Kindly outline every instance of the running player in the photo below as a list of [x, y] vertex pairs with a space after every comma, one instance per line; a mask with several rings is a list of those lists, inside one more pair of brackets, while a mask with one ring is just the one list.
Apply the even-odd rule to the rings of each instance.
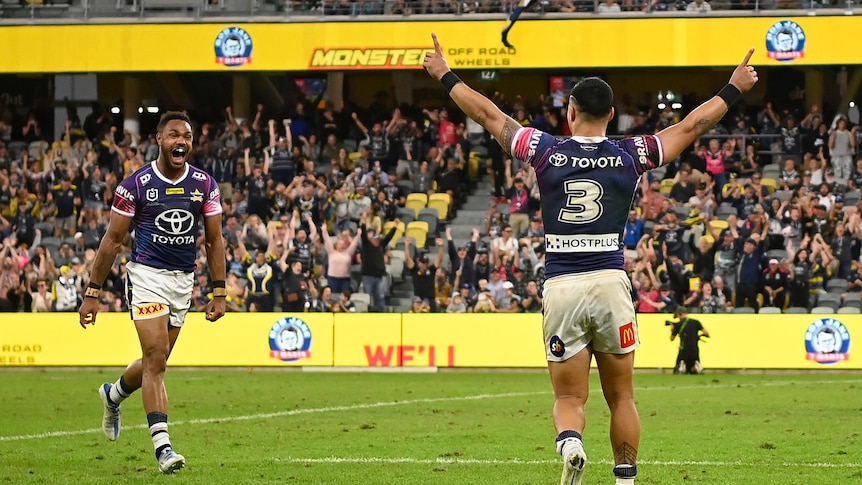
[[525, 128], [499, 110], [492, 102], [463, 83], [449, 68], [435, 34], [431, 34], [436, 51], [426, 53], [424, 67], [432, 77], [440, 81], [462, 111], [489, 131], [508, 154], [530, 165], [536, 171], [545, 226], [547, 280], [544, 287], [543, 330], [549, 370], [555, 395], [554, 422], [558, 435], [555, 446], [564, 459], [561, 485], [581, 484], [586, 461], [581, 435], [585, 426], [584, 405], [588, 396], [590, 361], [595, 356], [605, 397], [611, 413], [610, 438], [614, 454], [616, 484], [633, 484], [637, 471], [636, 463], [640, 434], [640, 423], [633, 396], [634, 349], [639, 345], [636, 318], [630, 295], [630, 284], [625, 272], [622, 232], [638, 181], [644, 172], [674, 160], [683, 150], [717, 123], [741, 94], [750, 90], [758, 80], [755, 70], [747, 65], [753, 48], [734, 71], [729, 82], [717, 95], [691, 112], [683, 121], [656, 134], [615, 141], [606, 139], [607, 125], [614, 115], [612, 89], [599, 78], [586, 78], [573, 86], [566, 118], [573, 136], [563, 141], [533, 128]]
[[98, 390], [104, 405], [103, 429], [109, 440], [116, 440], [120, 433], [120, 403], [136, 390], [142, 388], [143, 402], [159, 468], [164, 473], [172, 473], [185, 466], [185, 458], [173, 450], [168, 432], [168, 400], [164, 385], [166, 364], [190, 308], [196, 257], [196, 243], [202, 219], [205, 233], [206, 255], [213, 281], [214, 298], [206, 307], [206, 320], [215, 321], [225, 313], [225, 266], [220, 195], [216, 181], [206, 173], [188, 165], [193, 136], [189, 118], [181, 112], [167, 112], [157, 126], [157, 139], [160, 149], [159, 157], [119, 184], [115, 191], [108, 230], [101, 242], [79, 314], [82, 327], [95, 324], [101, 287], [128, 233], [134, 229], [136, 242], [127, 270], [127, 298], [142, 350], [142, 358], [131, 363], [116, 383], [102, 385]]

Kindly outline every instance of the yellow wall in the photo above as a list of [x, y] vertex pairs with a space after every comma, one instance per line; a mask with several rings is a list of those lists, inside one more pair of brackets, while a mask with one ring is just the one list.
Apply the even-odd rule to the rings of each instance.
[[[216, 323], [206, 322], [201, 313], [191, 313], [171, 358], [171, 366], [290, 366], [525, 367], [540, 368], [546, 366], [540, 315], [468, 314], [457, 315], [397, 314], [293, 314], [307, 325], [311, 337], [307, 355], [289, 363], [273, 357], [269, 337], [288, 314], [229, 314]], [[98, 325], [82, 330], [74, 314], [6, 314], [0, 324], [0, 366], [124, 366], [141, 352], [128, 314], [99, 314]], [[806, 351], [806, 333], [811, 325], [823, 318], [838, 318], [851, 338], [862, 335], [862, 315], [695, 315], [713, 336], [701, 345], [702, 362], [708, 368], [823, 369], [862, 369], [862, 360], [852, 357], [852, 344], [845, 360], [829, 365], [809, 360]], [[636, 352], [636, 366], [640, 368], [668, 368], [673, 366], [678, 344], [669, 340], [669, 328], [663, 324], [668, 315], [639, 315], [641, 345]]]

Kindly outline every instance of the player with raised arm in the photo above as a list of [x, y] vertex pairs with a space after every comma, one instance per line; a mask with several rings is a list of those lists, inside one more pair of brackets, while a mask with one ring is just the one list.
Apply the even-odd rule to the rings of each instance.
[[117, 382], [100, 386], [99, 393], [104, 405], [103, 429], [109, 440], [117, 440], [120, 432], [120, 403], [136, 390], [142, 388], [143, 402], [159, 468], [164, 473], [172, 473], [185, 465], [185, 458], [173, 450], [168, 432], [168, 399], [164, 384], [166, 365], [191, 304], [196, 256], [196, 243], [202, 220], [205, 233], [206, 256], [213, 281], [214, 298], [206, 307], [206, 319], [214, 322], [225, 313], [226, 260], [222, 236], [222, 209], [217, 182], [208, 174], [188, 164], [193, 138], [191, 122], [184, 113], [168, 112], [160, 119], [156, 136], [160, 151], [157, 159], [137, 171], [116, 187], [108, 230], [101, 242], [79, 314], [81, 327], [95, 324], [101, 288], [127, 234], [134, 230], [136, 243], [127, 267], [127, 298], [142, 350], [142, 358], [131, 363]]
[[623, 229], [640, 176], [676, 158], [683, 150], [717, 123], [740, 96], [752, 88], [758, 79], [756, 71], [747, 64], [755, 50], [751, 49], [718, 94], [691, 112], [684, 120], [656, 134], [613, 141], [606, 139], [607, 124], [614, 117], [612, 88], [600, 78], [584, 78], [572, 88], [566, 117], [573, 136], [563, 140], [520, 124], [499, 110], [494, 103], [467, 86], [449, 68], [435, 34], [431, 34], [436, 51], [426, 53], [424, 68], [433, 78], [438, 79], [464, 113], [488, 130], [507, 153], [531, 166], [536, 171], [546, 235], [546, 281], [544, 287], [543, 330], [549, 371], [555, 395], [553, 416], [557, 433], [556, 448], [565, 460], [560, 484], [581, 484], [586, 463], [582, 434], [585, 426], [584, 405], [588, 397], [590, 362], [595, 355], [605, 399], [611, 412], [610, 439], [613, 449], [617, 484], [633, 484], [637, 473], [636, 461], [640, 437], [640, 423], [634, 400], [633, 372], [635, 348], [639, 345], [636, 317], [630, 294], [630, 282], [624, 270]]

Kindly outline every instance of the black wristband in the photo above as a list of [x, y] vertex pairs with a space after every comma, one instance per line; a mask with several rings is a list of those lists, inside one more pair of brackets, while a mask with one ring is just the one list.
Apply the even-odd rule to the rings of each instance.
[[463, 82], [454, 72], [450, 71], [444, 74], [440, 80], [448, 94], [453, 89], [455, 85]]
[[741, 96], [740, 90], [731, 84], [727, 84], [718, 92], [716, 96], [720, 97], [727, 105], [728, 107], [732, 107], [739, 99]]
[[226, 286], [225, 284], [225, 280], [216, 280], [214, 281], [213, 282], [213, 288], [225, 288]]
[[93, 282], [89, 282], [84, 292], [84, 297], [89, 298], [98, 299], [102, 288], [102, 285]]

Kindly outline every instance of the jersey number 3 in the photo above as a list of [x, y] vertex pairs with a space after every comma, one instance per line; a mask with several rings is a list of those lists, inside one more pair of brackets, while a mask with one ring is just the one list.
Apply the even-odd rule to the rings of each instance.
[[599, 201], [603, 194], [603, 187], [597, 182], [590, 180], [580, 179], [582, 180], [569, 180], [564, 183], [564, 189], [566, 196], [566, 204], [560, 211], [558, 219], [560, 222], [572, 224], [585, 224], [590, 223], [600, 218], [603, 212], [603, 207]]

